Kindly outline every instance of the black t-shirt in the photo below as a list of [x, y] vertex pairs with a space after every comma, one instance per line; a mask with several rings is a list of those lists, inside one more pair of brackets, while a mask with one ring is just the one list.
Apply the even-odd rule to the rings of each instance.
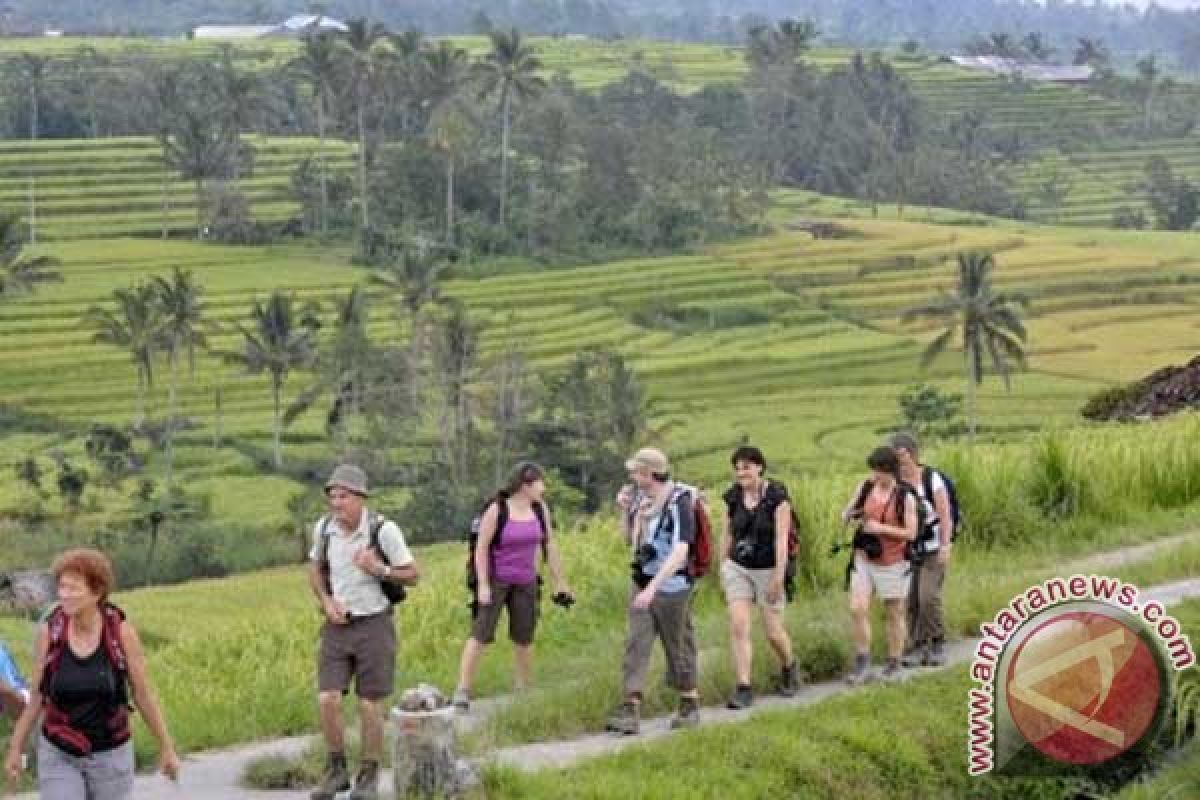
[[95, 752], [110, 750], [120, 746], [128, 740], [128, 735], [121, 735], [110, 728], [111, 721], [122, 706], [120, 678], [111, 663], [102, 641], [94, 652], [85, 658], [78, 658], [67, 645], [49, 686], [50, 700], [69, 717], [71, 728], [86, 736]]
[[746, 509], [742, 487], [734, 483], [723, 495], [730, 519], [733, 542], [731, 557], [734, 562], [748, 569], [768, 569], [776, 566], [775, 547], [776, 526], [775, 518], [778, 507], [784, 502], [790, 502], [788, 491], [784, 485], [773, 481], [769, 481], [757, 506], [752, 509]]

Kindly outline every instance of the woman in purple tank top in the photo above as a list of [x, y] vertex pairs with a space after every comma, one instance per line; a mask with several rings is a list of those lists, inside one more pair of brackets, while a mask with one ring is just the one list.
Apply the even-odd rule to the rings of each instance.
[[463, 711], [468, 710], [474, 676], [485, 647], [493, 641], [501, 610], [507, 608], [510, 638], [514, 645], [515, 674], [514, 683], [517, 690], [525, 689], [531, 680], [532, 646], [537, 620], [540, 595], [537, 562], [539, 552], [544, 556], [554, 582], [556, 599], [564, 598], [569, 605], [571, 593], [563, 574], [560, 556], [553, 537], [550, 515], [544, 503], [545, 486], [543, 470], [536, 464], [525, 462], [517, 466], [508, 483], [482, 515], [475, 553], [477, 579], [476, 602], [472, 631], [461, 657], [459, 684], [454, 694], [454, 706]]

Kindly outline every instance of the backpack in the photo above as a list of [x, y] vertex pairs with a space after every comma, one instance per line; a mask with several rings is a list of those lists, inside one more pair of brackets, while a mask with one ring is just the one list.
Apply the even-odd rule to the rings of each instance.
[[[910, 495], [914, 497], [914, 503], [917, 513], [917, 539], [905, 543], [905, 558], [911, 562], [919, 562], [922, 558], [921, 542], [928, 536], [928, 530], [931, 523], [928, 507], [914, 487], [897, 479], [895, 497], [897, 520], [902, 527], [905, 523], [905, 500]], [[875, 485], [870, 479], [863, 483], [853, 509], [860, 512], [864, 509], [866, 500]], [[870, 533], [863, 536], [875, 536]]]
[[[327, 593], [332, 594], [329, 559], [328, 554], [332, 520], [327, 514], [321, 521], [320, 536], [321, 545], [319, 553], [318, 567], [322, 575]], [[387, 566], [392, 565], [380, 542], [380, 533], [383, 526], [388, 521], [386, 517], [372, 512], [370, 520], [369, 545]], [[380, 588], [391, 606], [404, 602], [407, 596], [407, 590], [402, 584], [380, 580]]]
[[[494, 550], [499, 545], [503, 531], [509, 519], [508, 493], [501, 491], [488, 500], [479, 510], [473, 518], [466, 538], [468, 543], [465, 570], [466, 586], [472, 597], [472, 613], [477, 609], [477, 599], [478, 577], [475, 558], [483, 518], [486, 512], [493, 504], [497, 505], [498, 512], [495, 531], [490, 543], [490, 549]], [[547, 547], [549, 535], [549, 527], [547, 523], [547, 510], [544, 503], [533, 503], [533, 510], [542, 532], [542, 541], [541, 546], [543, 559], [548, 558]]]
[[[61, 663], [69, 644], [68, 633], [69, 619], [60, 606], [55, 606], [47, 619], [48, 642], [39, 689], [44, 701], [44, 730], [46, 737], [70, 754], [82, 757], [92, 754], [92, 746], [87, 737], [70, 726], [69, 716], [52, 702], [50, 690], [53, 677]], [[120, 627], [126, 617], [123, 611], [114, 605], [107, 603], [101, 607], [102, 628], [101, 642], [116, 679], [117, 707], [107, 725], [115, 738], [128, 738], [130, 734], [128, 676], [128, 665], [120, 639]]]
[[[799, 550], [799, 536], [800, 522], [794, 506], [788, 498], [791, 506], [791, 518], [787, 541], [787, 561], [785, 569], [785, 587], [787, 588], [789, 602], [794, 596], [794, 580], [797, 568], [797, 561]], [[761, 501], [755, 510], [756, 515], [762, 505]], [[764, 498], [767, 489], [763, 489]], [[768, 480], [767, 487], [769, 489], [770, 482]]]
[[933, 478], [935, 474], [940, 476], [945, 486], [948, 501], [950, 508], [953, 525], [953, 532], [951, 538], [951, 542], [957, 541], [962, 524], [962, 519], [956, 487], [953, 481], [942, 471], [930, 466], [924, 466], [922, 472], [922, 480], [926, 495], [933, 503]]
[[[700, 490], [696, 487], [685, 484], [677, 483], [664, 509], [676, 503], [685, 494], [691, 495], [694, 521], [694, 541], [688, 549], [688, 560], [684, 572], [694, 582], [704, 577], [709, 571], [712, 561], [712, 525], [706, 502]], [[669, 515], [664, 515], [663, 519], [668, 521], [673, 518]]]

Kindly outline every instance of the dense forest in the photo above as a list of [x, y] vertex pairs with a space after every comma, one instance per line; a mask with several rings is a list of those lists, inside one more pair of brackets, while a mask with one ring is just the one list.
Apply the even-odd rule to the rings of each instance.
[[481, 32], [492, 26], [516, 26], [531, 34], [575, 33], [608, 37], [649, 37], [736, 43], [754, 26], [784, 17], [803, 17], [815, 20], [825, 42], [867, 47], [912, 41], [941, 50], [958, 48], [984, 30], [1018, 35], [1039, 31], [1051, 46], [1062, 51], [1079, 37], [1104, 39], [1119, 61], [1133, 62], [1139, 54], [1154, 52], [1186, 71], [1200, 71], [1200, 12], [1072, 2], [1021, 2], [1017, 0], [965, 0], [949, 3], [927, 0], [747, 0], [679, 0], [655, 4], [625, 0], [415, 0], [332, 0], [319, 4], [279, 0], [55, 0], [0, 0], [0, 34], [54, 27], [76, 32], [178, 35], [201, 23], [273, 23], [307, 8], [343, 18], [365, 16], [399, 29], [414, 27], [431, 34]]

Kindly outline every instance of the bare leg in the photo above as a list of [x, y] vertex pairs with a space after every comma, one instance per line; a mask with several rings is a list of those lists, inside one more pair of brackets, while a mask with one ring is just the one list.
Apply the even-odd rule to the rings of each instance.
[[481, 657], [486, 645], [471, 637], [466, 641], [460, 663], [460, 671], [458, 687], [470, 691]]
[[344, 723], [342, 709], [342, 694], [338, 691], [319, 692], [318, 700], [321, 729], [328, 751], [332, 753], [345, 753]]
[[383, 759], [384, 739], [383, 701], [360, 699], [359, 703], [363, 748], [362, 760], [379, 762]]
[[781, 610], [763, 607], [762, 612], [763, 623], [768, 641], [780, 662], [781, 666], [790, 666], [794, 661], [794, 656], [792, 644], [790, 637], [783, 622], [783, 614]]
[[889, 659], [900, 659], [903, 654], [907, 633], [907, 602], [906, 598], [884, 600], [887, 620], [887, 631], [888, 653]]
[[751, 624], [751, 602], [743, 600], [734, 600], [729, 603], [730, 633], [735, 672], [735, 679], [738, 684], [744, 686], [751, 684], [752, 659]]

